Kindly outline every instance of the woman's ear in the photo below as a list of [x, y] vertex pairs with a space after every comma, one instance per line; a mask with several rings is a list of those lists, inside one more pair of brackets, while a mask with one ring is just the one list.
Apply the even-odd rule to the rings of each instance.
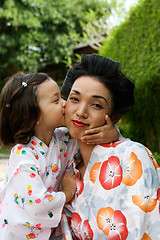
[[36, 124], [37, 125], [39, 125], [40, 121], [38, 120]]
[[121, 114], [114, 114], [111, 118], [113, 125], [114, 125], [120, 120], [121, 116]]

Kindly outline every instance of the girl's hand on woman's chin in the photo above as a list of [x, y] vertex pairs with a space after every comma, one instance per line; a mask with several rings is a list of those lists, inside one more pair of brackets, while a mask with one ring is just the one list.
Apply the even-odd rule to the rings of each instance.
[[111, 120], [107, 114], [105, 117], [106, 123], [105, 125], [91, 129], [85, 131], [85, 134], [87, 135], [83, 135], [81, 138], [81, 141], [86, 143], [89, 144], [100, 144], [109, 143], [118, 140], [118, 136], [119, 136], [117, 129], [114, 126]]

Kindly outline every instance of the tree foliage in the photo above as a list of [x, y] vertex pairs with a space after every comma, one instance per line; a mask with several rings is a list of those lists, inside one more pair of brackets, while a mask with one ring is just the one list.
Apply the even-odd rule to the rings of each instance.
[[160, 10], [159, 3], [155, 0], [141, 0], [137, 6], [132, 10], [128, 19], [114, 30], [110, 36], [110, 40], [105, 40], [103, 48], [99, 53], [112, 59], [120, 61], [123, 70], [129, 77], [135, 81], [136, 88], [135, 91], [135, 101], [136, 101], [134, 109], [127, 115], [123, 118], [121, 126], [124, 127], [124, 134], [129, 136], [134, 140], [142, 142], [154, 151], [159, 153], [160, 145], [160, 71]]
[[7, 72], [7, 75], [15, 71], [19, 70], [36, 71], [40, 69], [45, 65], [50, 63], [55, 64], [62, 62], [66, 56], [72, 56], [73, 52], [73, 48], [83, 37], [83, 32], [84, 32], [82, 24], [87, 24], [89, 11], [94, 11], [97, 19], [101, 17], [105, 5], [107, 15], [109, 11], [108, 3], [104, 0], [103, 1], [95, 0], [74, 0], [76, 1], [67, 0], [1, 0], [0, 7], [0, 68], [1, 74]]

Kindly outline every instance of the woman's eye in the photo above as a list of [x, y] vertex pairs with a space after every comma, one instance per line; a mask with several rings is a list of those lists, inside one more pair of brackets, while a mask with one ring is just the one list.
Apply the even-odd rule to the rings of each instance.
[[69, 99], [74, 102], [78, 102], [78, 98], [74, 97], [70, 97]]
[[93, 104], [94, 107], [98, 109], [102, 109], [103, 107], [99, 104]]

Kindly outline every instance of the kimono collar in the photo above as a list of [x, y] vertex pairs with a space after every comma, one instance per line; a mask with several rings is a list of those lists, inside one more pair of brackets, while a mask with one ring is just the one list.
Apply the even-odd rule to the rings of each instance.
[[31, 143], [32, 147], [37, 148], [38, 148], [38, 150], [42, 153], [43, 153], [44, 156], [47, 152], [49, 148], [48, 146], [35, 136], [34, 135], [31, 139]]

